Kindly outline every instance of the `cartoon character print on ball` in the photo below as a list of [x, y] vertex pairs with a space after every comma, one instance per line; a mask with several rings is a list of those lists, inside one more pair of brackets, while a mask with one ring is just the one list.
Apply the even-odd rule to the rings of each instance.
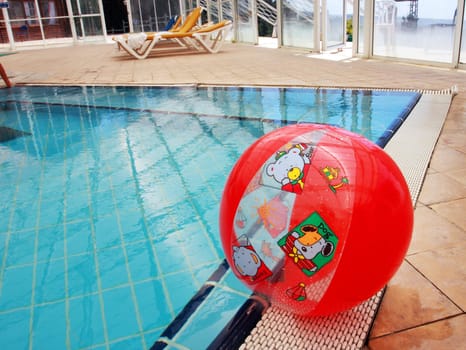
[[302, 194], [303, 190], [309, 168], [311, 164], [311, 160], [314, 148], [312, 144], [301, 143], [292, 145], [288, 150], [283, 150], [276, 153], [274, 162], [269, 163], [266, 167], [266, 174], [274, 179], [280, 185], [282, 190], [292, 192], [298, 194]]
[[332, 259], [338, 242], [338, 238], [329, 227], [317, 212], [316, 211], [299, 225], [289, 232], [278, 241], [278, 245], [283, 249], [287, 256], [293, 260], [304, 274], [309, 277], [313, 275]]
[[273, 273], [269, 270], [248, 240], [246, 236], [238, 237], [237, 245], [233, 245], [233, 259], [236, 270], [244, 277], [248, 279], [252, 283], [265, 279], [271, 276]]
[[413, 224], [413, 212], [411, 196], [403, 175], [395, 163], [382, 149], [361, 136], [342, 129], [326, 125], [302, 123], [277, 129], [265, 135], [250, 146], [237, 161], [226, 183], [220, 207], [220, 230], [225, 256], [235, 275], [254, 292], [267, 296], [272, 304], [301, 316], [323, 316], [349, 309], [368, 299], [384, 286], [401, 264], [408, 248]]

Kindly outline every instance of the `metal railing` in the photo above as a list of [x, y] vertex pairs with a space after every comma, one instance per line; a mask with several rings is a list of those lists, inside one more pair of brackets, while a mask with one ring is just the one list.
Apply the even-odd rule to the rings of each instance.
[[[275, 27], [277, 22], [277, 14], [278, 12], [276, 8], [263, 0], [256, 0], [257, 16], [266, 22], [270, 24]], [[214, 6], [210, 6], [211, 2], [208, 0], [199, 0], [200, 6], [201, 6], [209, 10], [212, 16], [219, 18], [233, 18], [233, 14], [232, 1], [225, 1], [218, 0], [212, 3], [218, 5], [218, 1], [221, 1], [221, 6], [222, 16], [219, 16], [218, 6]], [[249, 9], [242, 3], [240, 3], [239, 6], [243, 6], [246, 14]]]
[[278, 12], [276, 8], [263, 0], [256, 0], [257, 8], [257, 16], [266, 22], [274, 26], [275, 27], [277, 23], [277, 14]]

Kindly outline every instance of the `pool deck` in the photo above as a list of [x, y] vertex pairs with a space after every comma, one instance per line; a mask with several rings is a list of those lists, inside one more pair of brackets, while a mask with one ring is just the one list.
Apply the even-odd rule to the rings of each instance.
[[[129, 58], [110, 44], [87, 44], [70, 47], [54, 47], [23, 50], [15, 54], [0, 57], [0, 61], [13, 84], [92, 85], [166, 85], [181, 84], [294, 86], [403, 89], [445, 91], [452, 89], [456, 92], [429, 165], [416, 206], [413, 239], [404, 263], [389, 284], [370, 335], [369, 349], [458, 349], [466, 344], [466, 93], [466, 71], [432, 67], [387, 61], [350, 58], [347, 52], [318, 55], [295, 49], [276, 49], [238, 44], [226, 44], [219, 54], [184, 54], [154, 56], [142, 61]], [[4, 86], [0, 79], [0, 87]]]

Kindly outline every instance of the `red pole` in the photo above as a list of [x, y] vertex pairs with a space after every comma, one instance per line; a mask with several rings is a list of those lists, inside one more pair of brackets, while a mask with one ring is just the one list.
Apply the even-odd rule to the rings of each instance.
[[12, 87], [12, 85], [8, 77], [4, 68], [0, 62], [0, 74], [7, 87], [10, 88]]

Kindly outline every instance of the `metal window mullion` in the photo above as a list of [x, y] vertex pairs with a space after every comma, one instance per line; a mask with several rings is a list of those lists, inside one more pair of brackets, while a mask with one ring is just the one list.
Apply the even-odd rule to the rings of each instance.
[[282, 25], [282, 14], [283, 0], [277, 0], [276, 2], [277, 16], [276, 26], [275, 30], [277, 37], [277, 41], [278, 47], [284, 46], [283, 45]]
[[78, 16], [81, 29], [81, 32], [84, 39], [86, 35], [85, 33], [84, 26], [82, 19], [82, 13], [80, 3], [81, 0], [76, 0], [77, 7], [78, 11]]
[[73, 41], [77, 41], [77, 33], [75, 25], [74, 16], [71, 3], [71, 0], [66, 0], [66, 5], [68, 13], [68, 17], [70, 24], [71, 31], [73, 39]]
[[456, 17], [453, 48], [452, 61], [452, 66], [457, 69], [460, 62], [461, 45], [463, 30], [464, 16], [464, 12], [465, 0], [458, 0], [458, 4], [457, 8]]
[[5, 21], [7, 34], [9, 40], [10, 46], [10, 50], [14, 50], [16, 46], [15, 45], [14, 37], [13, 32], [11, 28], [11, 25], [7, 9], [6, 8], [2, 8], [3, 17]]
[[360, 5], [360, 0], [358, 0], [353, 2], [353, 7], [352, 28], [352, 55], [353, 57], [358, 55], [359, 49], [359, 27]]
[[[238, 40], [238, 25], [239, 21], [238, 10], [238, 0], [232, 0], [232, 8], [233, 28], [233, 39], [236, 43]], [[281, 0], [277, 0], [279, 1]]]
[[134, 31], [133, 20], [132, 9], [131, 4], [131, 0], [124, 0], [124, 4], [125, 4], [128, 16], [128, 30], [129, 32], [133, 32]]
[[[155, 28], [156, 30], [154, 31], [158, 32], [159, 31], [158, 18], [156, 6], [156, 4], [155, 0], [152, 0], [154, 12], [155, 20], [155, 24], [156, 28]], [[169, 0], [166, 1], [169, 2]], [[151, 29], [152, 31], [152, 28]]]
[[39, 24], [39, 26], [42, 38], [43, 43], [45, 44], [45, 35], [42, 22], [42, 19], [39, 6], [38, 0], [34, 0], [34, 2], [36, 9], [36, 14]]
[[256, 46], [258, 43], [258, 28], [257, 9], [257, 4], [256, 0], [249, 0], [251, 5], [251, 17], [253, 22], [253, 26], [254, 38], [253, 42]]
[[[314, 40], [313, 47], [314, 45], [314, 50], [318, 50], [316, 51], [321, 52], [321, 47], [320, 43], [321, 35], [321, 26], [320, 24], [322, 19], [320, 13], [320, 1], [318, 0], [314, 0]], [[323, 27], [322, 30], [323, 32]]]
[[103, 3], [102, 0], [98, 0], [98, 5], [100, 16], [102, 28], [103, 35], [105, 40], [107, 40], [107, 35], [105, 18], [104, 13]]
[[[318, 47], [319, 53], [321, 50], [323, 51], [327, 50], [327, 2], [326, 0], [322, 0], [322, 8], [319, 12], [321, 15], [321, 27], [320, 25], [322, 31], [321, 36], [321, 46]], [[315, 17], [315, 13], [314, 11], [314, 15]], [[319, 8], [316, 9], [319, 10]], [[315, 7], [314, 10], [315, 12]]]
[[374, 28], [375, 30], [374, 21], [374, 4], [375, 0], [369, 1], [371, 0], [365, 0], [364, 19], [364, 44], [365, 42], [363, 56], [368, 58], [373, 56], [373, 50], [374, 42], [373, 44], [374, 36]]
[[141, 31], [144, 31], [144, 24], [142, 15], [141, 4], [141, 0], [138, 0], [138, 4], [139, 16], [140, 21]]

